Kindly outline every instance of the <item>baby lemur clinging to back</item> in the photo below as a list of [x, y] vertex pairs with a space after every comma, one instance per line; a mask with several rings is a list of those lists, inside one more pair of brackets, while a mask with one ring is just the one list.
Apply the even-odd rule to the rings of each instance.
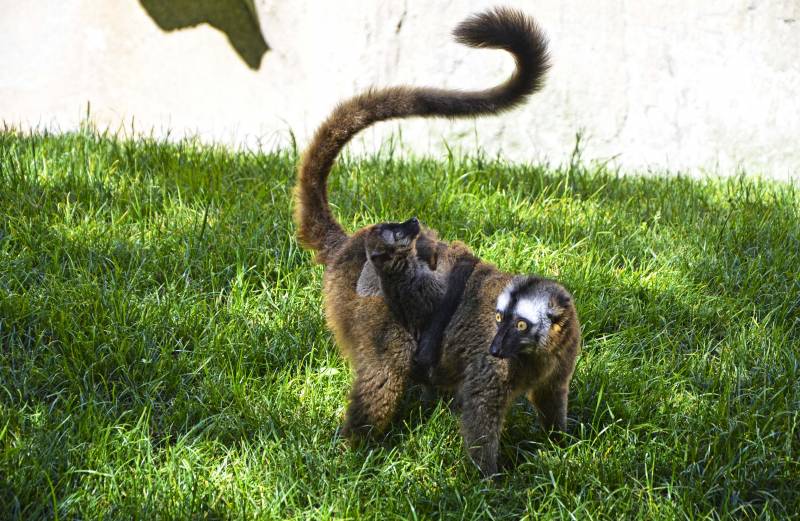
[[525, 393], [538, 409], [545, 429], [556, 430], [565, 428], [568, 390], [580, 346], [580, 329], [573, 301], [565, 289], [554, 282], [530, 276], [514, 276], [472, 256], [471, 250], [461, 243], [439, 241], [432, 231], [420, 226], [416, 245], [435, 245], [435, 256], [423, 270], [432, 280], [411, 282], [416, 296], [407, 301], [382, 281], [377, 292], [366, 244], [387, 231], [387, 223], [368, 226], [348, 235], [336, 219], [328, 202], [327, 180], [337, 155], [354, 135], [377, 121], [414, 116], [458, 117], [496, 114], [516, 106], [541, 87], [549, 63], [546, 40], [534, 21], [517, 10], [498, 8], [470, 17], [453, 31], [458, 41], [473, 47], [504, 49], [513, 55], [517, 68], [508, 80], [490, 89], [472, 91], [411, 87], [396, 87], [369, 90], [340, 104], [317, 131], [300, 164], [295, 195], [294, 216], [301, 245], [316, 252], [316, 260], [324, 265], [323, 288], [326, 319], [344, 356], [352, 363], [354, 377], [342, 432], [348, 438], [359, 438], [386, 429], [412, 375], [415, 355], [425, 355], [424, 345], [434, 346], [427, 354], [437, 362], [429, 364], [431, 384], [454, 392], [461, 407], [461, 429], [465, 447], [482, 472], [490, 475], [496, 473], [499, 441], [505, 415], [514, 398]]
[[380, 284], [380, 292], [394, 318], [413, 336], [417, 343], [414, 359], [417, 367], [413, 374], [430, 379], [433, 367], [439, 360], [444, 332], [459, 304], [467, 281], [478, 260], [470, 253], [465, 252], [458, 256], [450, 255], [447, 259], [456, 262], [439, 261], [439, 255], [448, 245], [437, 240], [431, 232], [420, 237], [421, 228], [418, 219], [414, 217], [402, 223], [384, 223], [376, 226], [366, 235], [365, 242], [367, 261], [361, 277], [372, 268]]
[[421, 228], [417, 219], [413, 218], [401, 223], [383, 223], [372, 228], [365, 238], [365, 250], [368, 262], [374, 269], [380, 285], [381, 294], [395, 319], [417, 340], [428, 325], [445, 291], [445, 279], [441, 270], [437, 272], [438, 258], [428, 252], [418, 252], [417, 244]]

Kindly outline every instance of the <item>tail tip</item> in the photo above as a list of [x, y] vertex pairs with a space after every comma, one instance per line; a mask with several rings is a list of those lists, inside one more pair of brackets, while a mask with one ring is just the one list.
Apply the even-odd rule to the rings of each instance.
[[547, 38], [534, 19], [523, 12], [515, 8], [500, 6], [472, 15], [463, 21], [454, 29], [453, 34], [457, 42], [476, 48], [497, 48], [511, 50], [533, 49], [538, 53], [545, 54], [547, 46]]

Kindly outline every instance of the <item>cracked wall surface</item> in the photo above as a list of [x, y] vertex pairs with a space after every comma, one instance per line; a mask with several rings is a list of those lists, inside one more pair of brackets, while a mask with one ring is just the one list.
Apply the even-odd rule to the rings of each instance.
[[[337, 101], [369, 86], [403, 83], [472, 89], [498, 83], [512, 68], [511, 60], [500, 52], [468, 49], [453, 43], [449, 35], [454, 25], [468, 14], [498, 3], [478, 0], [310, 1], [246, 0], [255, 13], [265, 46], [259, 63], [231, 43], [259, 39], [238, 34], [235, 21], [201, 23], [168, 31], [159, 26], [140, 2], [77, 0], [0, 1], [0, 120], [22, 127], [76, 128], [88, 111], [98, 125], [126, 133], [142, 132], [173, 136], [198, 135], [202, 140], [268, 148], [289, 143], [293, 134], [302, 145]], [[800, 3], [796, 0], [674, 0], [569, 2], [544, 0], [507, 2], [534, 15], [549, 34], [554, 65], [544, 90], [522, 108], [497, 118], [458, 122], [421, 120], [382, 123], [360, 136], [353, 150], [376, 150], [390, 134], [400, 134], [401, 150], [442, 155], [445, 143], [461, 151], [478, 148], [516, 160], [564, 162], [573, 150], [576, 133], [582, 134], [583, 158], [609, 161], [627, 171], [676, 171], [730, 175], [742, 171], [782, 179], [800, 179], [800, 59]]]

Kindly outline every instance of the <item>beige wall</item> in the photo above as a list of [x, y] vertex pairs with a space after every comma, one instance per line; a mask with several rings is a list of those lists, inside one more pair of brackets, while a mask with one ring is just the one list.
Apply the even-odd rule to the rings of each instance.
[[[92, 118], [101, 126], [130, 131], [133, 119], [136, 130], [174, 135], [196, 134], [205, 140], [267, 147], [288, 143], [290, 128], [302, 144], [336, 101], [370, 85], [409, 83], [474, 88], [498, 82], [511, 68], [510, 60], [498, 52], [465, 49], [450, 41], [449, 31], [465, 15], [498, 2], [471, 0], [424, 1], [324, 0], [215, 0], [220, 2], [246, 2], [256, 13], [268, 49], [259, 64], [242, 52], [242, 35], [231, 29], [230, 20], [173, 30], [134, 0], [0, 0], [0, 119], [22, 127], [41, 126], [70, 129], [79, 125], [90, 101]], [[514, 159], [563, 161], [571, 152], [576, 131], [584, 132], [586, 159], [613, 159], [626, 170], [649, 168], [732, 174], [739, 168], [772, 177], [800, 179], [800, 0], [709, 0], [585, 1], [507, 1], [535, 15], [551, 37], [554, 66], [545, 90], [523, 108], [505, 116], [476, 122], [416, 121], [382, 124], [364, 134], [358, 148], [374, 149], [388, 133], [401, 129], [405, 146], [419, 152], [440, 153], [443, 140], [463, 150], [478, 146]], [[197, 1], [207, 7], [214, 0]]]

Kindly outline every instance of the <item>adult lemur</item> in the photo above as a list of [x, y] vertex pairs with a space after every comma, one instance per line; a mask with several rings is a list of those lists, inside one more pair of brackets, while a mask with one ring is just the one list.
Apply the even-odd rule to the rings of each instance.
[[[370, 265], [365, 241], [382, 224], [368, 226], [348, 236], [333, 216], [327, 200], [327, 177], [340, 150], [359, 131], [378, 121], [411, 116], [469, 116], [493, 114], [512, 108], [540, 88], [549, 65], [545, 38], [533, 20], [517, 10], [498, 8], [468, 18], [453, 31], [457, 40], [469, 46], [504, 49], [514, 56], [517, 69], [505, 83], [485, 91], [467, 92], [431, 88], [397, 87], [368, 91], [340, 104], [318, 130], [300, 163], [294, 213], [300, 244], [316, 252], [316, 260], [326, 266], [323, 281], [326, 318], [344, 355], [351, 361], [355, 375], [342, 433], [354, 439], [386, 428], [410, 378], [416, 346], [414, 335], [398, 318], [384, 294], [365, 291], [370, 285], [363, 275]], [[558, 283], [534, 277], [510, 275], [476, 258], [462, 295], [441, 335], [441, 356], [431, 375], [434, 385], [454, 391], [462, 410], [461, 423], [465, 446], [480, 469], [487, 475], [496, 474], [499, 438], [506, 411], [514, 398], [525, 392], [537, 408], [545, 428], [552, 430], [565, 428], [568, 389], [580, 343], [579, 324], [571, 296]], [[420, 229], [417, 242], [439, 245], [435, 263], [429, 267], [445, 277], [471, 252], [462, 242], [441, 243], [429, 229]]]

